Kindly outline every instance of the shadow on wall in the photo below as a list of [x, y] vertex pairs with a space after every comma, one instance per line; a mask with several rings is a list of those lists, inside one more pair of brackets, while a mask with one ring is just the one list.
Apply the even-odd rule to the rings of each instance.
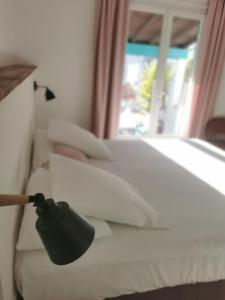
[[1, 285], [1, 277], [0, 279], [0, 300], [3, 300], [3, 297]]
[[0, 67], [13, 64], [19, 64], [30, 65], [30, 63], [20, 58], [13, 54], [9, 54], [3, 53], [0, 52]]

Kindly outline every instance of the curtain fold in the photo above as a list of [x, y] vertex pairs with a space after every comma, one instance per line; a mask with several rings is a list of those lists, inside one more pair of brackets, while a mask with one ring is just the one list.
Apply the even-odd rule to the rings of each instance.
[[200, 49], [200, 58], [196, 81], [190, 118], [189, 137], [204, 137], [204, 132], [207, 121], [212, 117], [213, 110], [215, 103], [220, 80], [222, 73], [223, 66], [225, 62], [225, 0], [210, 0], [203, 38], [203, 42]]
[[129, 11], [129, 0], [97, 0], [97, 8], [96, 31], [94, 71], [92, 109], [91, 131], [99, 138], [112, 138], [116, 136], [119, 117], [120, 105], [120, 101], [122, 86], [123, 72], [127, 34]]

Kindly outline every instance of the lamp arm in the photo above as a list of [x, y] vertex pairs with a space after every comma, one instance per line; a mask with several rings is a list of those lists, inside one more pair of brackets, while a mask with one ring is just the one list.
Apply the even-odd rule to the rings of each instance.
[[0, 206], [4, 206], [19, 205], [24, 205], [30, 202], [29, 200], [29, 196], [23, 195], [16, 195], [4, 194], [0, 194]]
[[43, 207], [41, 208], [48, 206], [48, 201], [47, 201], [42, 193], [37, 193], [37, 194], [29, 196], [25, 195], [5, 194], [0, 194], [0, 206], [5, 206], [20, 205], [24, 205], [28, 203], [33, 203], [34, 206], [39, 207]]
[[47, 89], [47, 86], [41, 85], [37, 85], [38, 88], [42, 88]]

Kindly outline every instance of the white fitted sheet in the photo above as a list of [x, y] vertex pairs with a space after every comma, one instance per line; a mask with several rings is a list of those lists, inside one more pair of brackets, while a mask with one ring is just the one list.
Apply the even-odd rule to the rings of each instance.
[[[137, 187], [146, 200], [150, 201], [159, 212], [170, 225], [170, 229], [160, 230], [139, 229], [121, 225], [111, 224], [113, 235], [104, 239], [95, 241], [93, 245], [81, 259], [68, 266], [57, 266], [52, 264], [44, 251], [37, 251], [17, 252], [15, 270], [17, 286], [23, 295], [25, 300], [48, 300], [99, 299], [137, 292], [143, 292], [168, 286], [201, 282], [214, 281], [225, 279], [225, 211], [224, 181], [225, 167], [224, 161], [219, 159], [218, 155], [213, 156], [189, 143], [173, 139], [169, 140], [161, 139], [162, 140], [134, 141], [110, 141], [106, 142], [115, 159], [114, 161], [92, 161], [92, 164], [114, 173], [124, 178]], [[216, 148], [209, 150], [216, 153]], [[209, 186], [210, 181], [213, 187]], [[204, 145], [204, 150], [208, 147]], [[218, 154], [223, 156], [223, 152]]]

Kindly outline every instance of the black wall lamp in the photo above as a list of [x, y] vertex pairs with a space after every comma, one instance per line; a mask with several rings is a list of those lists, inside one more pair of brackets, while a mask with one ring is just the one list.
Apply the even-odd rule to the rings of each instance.
[[33, 86], [34, 86], [34, 90], [37, 91], [38, 88], [43, 88], [47, 91], [45, 91], [45, 95], [46, 101], [50, 101], [56, 98], [55, 94], [46, 86], [40, 85], [38, 85], [36, 81], [34, 81]]
[[86, 252], [94, 240], [95, 231], [94, 227], [83, 218], [71, 209], [66, 202], [61, 202], [55, 203], [53, 199], [45, 199], [44, 195], [39, 193], [33, 196], [17, 195], [10, 195], [0, 194], [0, 206], [21, 205], [33, 203], [33, 206], [37, 207], [36, 212], [38, 216], [36, 224], [36, 229], [52, 262], [58, 265], [66, 265], [76, 260]]

